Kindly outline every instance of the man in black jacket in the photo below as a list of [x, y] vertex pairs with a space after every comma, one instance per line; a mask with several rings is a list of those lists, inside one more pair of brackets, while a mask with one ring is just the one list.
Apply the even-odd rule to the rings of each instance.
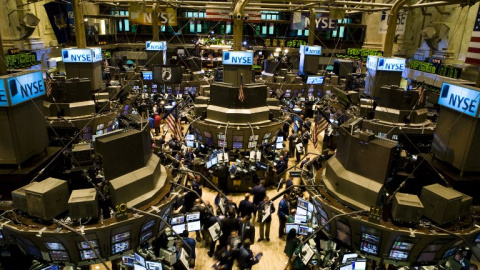
[[[258, 210], [258, 220], [260, 223], [259, 229], [260, 231], [260, 237], [257, 242], [263, 241], [265, 236], [266, 237], [266, 241], [270, 241], [269, 235], [270, 233], [271, 218], [271, 214], [275, 212], [275, 208], [273, 204], [274, 203], [270, 203], [270, 207], [268, 207], [267, 201], [268, 203], [270, 197], [266, 196], [263, 201], [259, 203]], [[270, 209], [270, 215], [266, 218], [264, 222], [262, 222], [263, 218], [267, 210]]]
[[240, 220], [240, 229], [239, 234], [244, 242], [247, 239], [251, 240], [250, 241], [250, 243], [254, 243], [255, 239], [255, 228], [253, 224], [250, 221], [251, 218], [250, 215], [244, 215]]
[[245, 193], [245, 199], [241, 201], [240, 201], [239, 205], [238, 212], [239, 217], [243, 217], [247, 215], [251, 216], [254, 215], [255, 208], [253, 203], [249, 201], [249, 197], [250, 195], [249, 193]]
[[240, 249], [238, 255], [238, 263], [239, 269], [244, 270], [250, 270], [252, 266], [258, 263], [260, 259], [257, 259], [250, 248], [250, 242], [248, 238], [244, 243], [242, 247]]

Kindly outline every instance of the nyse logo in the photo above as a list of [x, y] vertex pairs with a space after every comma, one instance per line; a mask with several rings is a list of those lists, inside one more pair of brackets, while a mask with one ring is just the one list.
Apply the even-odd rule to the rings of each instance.
[[312, 47], [306, 46], [305, 49], [305, 53], [311, 55], [321, 55], [321, 48]]
[[166, 49], [166, 44], [163, 42], [155, 42], [147, 41], [146, 44], [146, 49], [149, 50], [153, 50], [162, 51]]
[[253, 53], [251, 52], [224, 52], [223, 57], [223, 64], [230, 65], [252, 65], [253, 63]]
[[21, 94], [22, 98], [22, 99], [26, 99], [32, 96], [36, 96], [37, 95], [45, 92], [44, 86], [43, 84], [43, 80], [39, 80], [22, 84], [21, 85], [19, 81], [20, 88], [20, 92], [17, 86], [17, 82], [15, 78], [11, 78], [13, 79], [9, 79], [9, 85], [11, 96], [12, 98], [18, 96], [16, 95]]
[[377, 68], [378, 70], [395, 71], [403, 71], [405, 68], [405, 61], [402, 59], [391, 59], [381, 58], [378, 60], [378, 64]]
[[[442, 88], [441, 97], [442, 101], [440, 103], [458, 111], [463, 112], [470, 115], [475, 116], [478, 108], [479, 98], [480, 93], [472, 90], [468, 91], [460, 91], [462, 90], [466, 90], [468, 89], [463, 89], [457, 86], [445, 84]], [[454, 91], [449, 91], [451, 86]]]

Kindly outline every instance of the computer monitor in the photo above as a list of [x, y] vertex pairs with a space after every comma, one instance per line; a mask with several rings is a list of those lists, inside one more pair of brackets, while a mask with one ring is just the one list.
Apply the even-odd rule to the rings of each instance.
[[355, 261], [358, 256], [358, 254], [354, 253], [345, 253], [342, 258], [342, 264], [345, 263], [346, 263], [350, 262]]
[[241, 166], [242, 165], [242, 161], [240, 159], [236, 159], [236, 164], [237, 166]]
[[354, 270], [365, 270], [366, 268], [366, 259], [362, 258], [357, 258], [353, 266], [354, 268]]
[[216, 155], [215, 157], [213, 157], [211, 161], [212, 161], [212, 166], [214, 166], [218, 164], [218, 159]]
[[209, 169], [212, 167], [212, 161], [207, 161], [206, 164], [206, 168]]
[[147, 268], [143, 266], [136, 264], [134, 264], [134, 268], [132, 269], [137, 270], [147, 270]]
[[130, 248], [130, 244], [128, 240], [126, 241], [121, 242], [113, 244], [112, 245], [112, 254], [115, 254], [123, 252], [129, 249]]
[[176, 234], [180, 234], [183, 233], [186, 228], [186, 224], [184, 223], [182, 224], [173, 225], [172, 228], [175, 232]]
[[50, 256], [52, 261], [69, 261], [70, 259], [68, 253], [65, 251], [53, 250], [49, 252]]
[[142, 76], [144, 81], [149, 81], [153, 80], [153, 72], [151, 71], [142, 71]]
[[324, 76], [308, 76], [306, 83], [307, 84], [312, 84], [310, 85], [316, 84], [314, 85], [319, 85], [323, 84], [324, 80]]
[[243, 141], [234, 141], [233, 144], [233, 149], [242, 149], [243, 147]]
[[195, 221], [189, 222], [187, 224], [187, 228], [189, 232], [194, 231], [199, 231], [201, 229], [201, 225], [200, 220]]
[[[218, 163], [223, 163], [224, 159], [223, 161], [224, 156], [221, 154], [217, 154], [217, 157]], [[219, 145], [220, 143], [222, 141], [219, 141]]]
[[145, 258], [143, 257], [139, 254], [135, 252], [134, 254], [135, 262], [143, 266], [145, 266]]
[[303, 235], [307, 235], [311, 232], [311, 228], [309, 226], [299, 225], [299, 229], [298, 234]]
[[161, 262], [147, 261], [146, 262], [146, 266], [148, 270], [162, 270], [163, 268], [162, 264]]
[[190, 213], [187, 213], [186, 217], [187, 221], [188, 222], [193, 221], [200, 220], [200, 212], [194, 212]]
[[134, 264], [135, 259], [134, 256], [130, 255], [125, 255], [127, 256], [122, 256], [122, 265], [131, 266], [135, 265]]
[[62, 243], [58, 242], [45, 242], [44, 244], [46, 245], [47, 249], [52, 250], [65, 250], [65, 248]]
[[171, 225], [174, 225], [181, 224], [185, 223], [185, 216], [183, 215], [177, 215], [179, 216], [175, 216], [171, 218]]
[[276, 141], [278, 143], [283, 143], [284, 139], [283, 136], [277, 136]]
[[189, 147], [194, 148], [195, 146], [195, 142], [192, 140], [187, 140], [186, 142], [186, 146]]
[[143, 232], [151, 228], [155, 224], [155, 220], [153, 220], [155, 219], [151, 220], [145, 223], [142, 227], [141, 232]]
[[353, 266], [352, 263], [347, 263], [349, 264], [341, 265], [339, 268], [339, 270], [353, 270]]
[[236, 172], [236, 166], [237, 165], [233, 164], [232, 165], [229, 170], [229, 171], [231, 174], [235, 174]]
[[307, 223], [307, 217], [306, 215], [302, 215], [296, 214], [295, 217], [295, 223], [299, 224], [300, 223]]
[[404, 261], [408, 259], [408, 252], [397, 250], [391, 250], [389, 256], [389, 258], [393, 260]]
[[195, 140], [195, 135], [193, 134], [187, 134], [186, 136], [186, 140], [191, 140], [191, 141]]
[[285, 228], [285, 230], [287, 233], [290, 232], [291, 229], [295, 229], [296, 233], [300, 232], [299, 231], [299, 225], [294, 223], [286, 223]]
[[151, 230], [149, 231], [148, 231], [140, 235], [139, 240], [140, 243], [143, 243], [147, 241], [152, 238], [153, 234], [153, 231]]
[[276, 143], [275, 146], [276, 149], [283, 149], [284, 147], [283, 148], [283, 143]]
[[300, 215], [307, 216], [307, 210], [299, 206], [297, 206], [296, 211], [296, 215]]
[[[89, 260], [96, 259], [97, 257], [97, 256], [93, 250], [79, 250], [80, 254], [81, 260]], [[100, 254], [100, 250], [98, 249], [95, 250]]]

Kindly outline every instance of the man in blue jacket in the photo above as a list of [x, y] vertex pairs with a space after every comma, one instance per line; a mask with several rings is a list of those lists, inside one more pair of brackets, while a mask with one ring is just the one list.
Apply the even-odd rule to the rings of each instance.
[[251, 269], [253, 265], [257, 264], [259, 261], [254, 255], [252, 250], [250, 248], [250, 239], [246, 239], [243, 245], [240, 249], [238, 255], [238, 263], [239, 269], [244, 270], [249, 270]]
[[278, 215], [280, 223], [279, 228], [279, 238], [282, 238], [285, 233], [285, 228], [286, 222], [288, 218], [289, 212], [289, 194], [284, 194], [284, 196], [280, 202], [279, 204], [278, 211]]

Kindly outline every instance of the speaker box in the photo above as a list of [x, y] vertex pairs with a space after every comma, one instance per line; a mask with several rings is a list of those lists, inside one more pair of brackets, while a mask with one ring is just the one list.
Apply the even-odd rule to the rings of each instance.
[[69, 191], [67, 182], [56, 178], [48, 178], [35, 185], [27, 187], [25, 190], [27, 202], [28, 213], [33, 216], [47, 220], [51, 219], [68, 210], [68, 201]]
[[434, 185], [424, 186], [421, 192], [421, 201], [425, 209], [424, 214], [426, 217], [440, 225], [441, 225], [455, 221], [460, 215], [460, 211], [462, 202], [463, 194], [451, 188], [445, 187], [439, 184], [432, 184]]
[[421, 218], [422, 212], [424, 208], [422, 203], [420, 199], [419, 199], [417, 195], [408, 194], [404, 193], [397, 193], [394, 198], [392, 206], [392, 216], [394, 220], [400, 222], [405, 223], [418, 224]]
[[25, 189], [32, 187], [38, 184], [38, 182], [32, 182], [16, 190], [12, 191], [12, 195], [13, 203], [14, 208], [20, 210], [24, 212], [28, 212], [27, 202]]
[[97, 193], [95, 188], [91, 188], [89, 189], [85, 189], [73, 190], [68, 201], [68, 205], [70, 217], [74, 219], [86, 218], [90, 218], [90, 217], [94, 218], [98, 217], [98, 206]]

